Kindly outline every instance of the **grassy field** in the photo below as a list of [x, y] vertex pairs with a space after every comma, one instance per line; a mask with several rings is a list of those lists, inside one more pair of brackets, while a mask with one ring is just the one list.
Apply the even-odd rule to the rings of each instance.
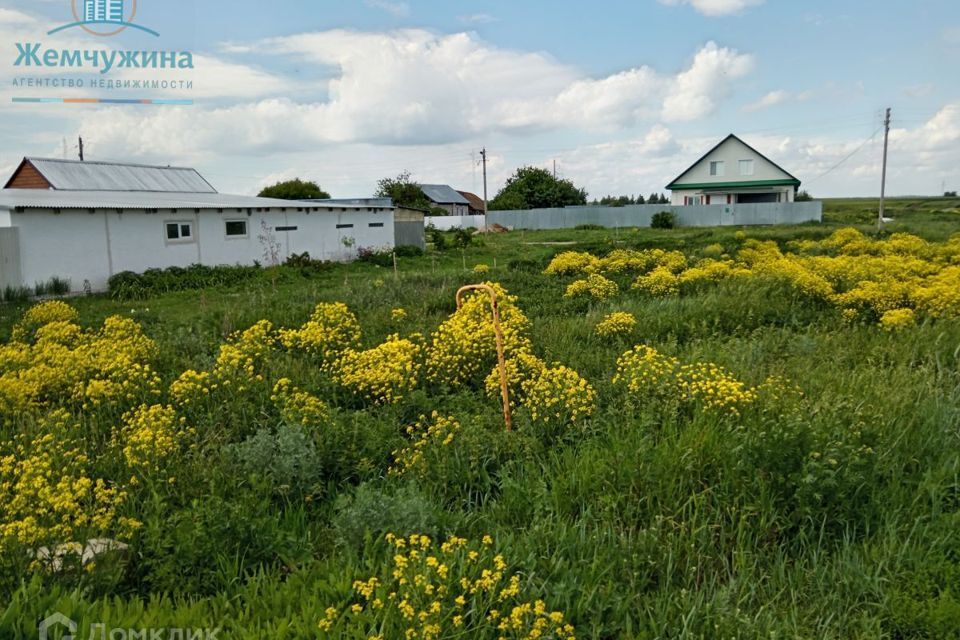
[[[475, 246], [398, 260], [398, 269], [367, 264], [274, 269], [241, 285], [123, 300], [100, 296], [68, 300], [77, 314], [54, 308], [25, 318], [29, 305], [0, 305], [0, 535], [0, 636], [33, 638], [39, 621], [56, 610], [90, 629], [221, 628], [220, 638], [498, 638], [561, 637], [593, 638], [960, 638], [960, 304], [950, 291], [960, 262], [960, 199], [890, 201], [891, 225], [875, 236], [876, 200], [826, 201], [824, 223], [778, 228], [517, 232], [486, 236]], [[516, 406], [514, 431], [504, 431], [499, 397], [483, 387], [493, 367], [492, 336], [471, 323], [484, 314], [478, 302], [457, 317], [454, 296], [460, 285], [495, 281], [513, 297], [504, 305]], [[616, 295], [563, 295], [587, 273], [543, 273], [556, 255], [570, 250], [602, 258], [617, 249], [632, 250], [625, 266], [597, 263]], [[68, 554], [57, 571], [35, 557], [37, 548], [98, 537], [122, 540], [130, 549], [85, 566]], [[637, 323], [620, 334], [600, 338], [595, 327], [612, 312], [632, 313]], [[832, 240], [836, 231], [854, 226], [867, 236], [844, 244]], [[340, 308], [328, 307], [307, 324], [319, 303], [345, 302], [362, 332]], [[723, 275], [699, 277], [692, 269], [703, 258]], [[400, 547], [388, 534], [427, 536]], [[102, 324], [113, 315], [134, 320], [132, 324]]]

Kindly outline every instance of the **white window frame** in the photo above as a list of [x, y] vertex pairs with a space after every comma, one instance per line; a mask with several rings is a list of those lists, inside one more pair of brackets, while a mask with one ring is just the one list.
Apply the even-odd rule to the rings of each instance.
[[[190, 244], [196, 242], [196, 226], [193, 220], [165, 220], [163, 224], [163, 234], [166, 244]], [[177, 238], [169, 238], [168, 227], [169, 225], [177, 225]], [[184, 225], [188, 226], [190, 230], [190, 235], [183, 238], [182, 231]]]
[[[226, 240], [249, 239], [249, 223], [247, 219], [243, 218], [229, 218], [224, 220], [224, 235]], [[244, 234], [228, 234], [228, 225], [231, 223], [244, 223]]]
[[[742, 159], [738, 161], [739, 163], [739, 171], [741, 176], [753, 176], [755, 173], [755, 164], [753, 159]], [[745, 170], [746, 167], [749, 170]]]
[[709, 171], [711, 176], [720, 177], [725, 176], [725, 161], [710, 161], [709, 166]]

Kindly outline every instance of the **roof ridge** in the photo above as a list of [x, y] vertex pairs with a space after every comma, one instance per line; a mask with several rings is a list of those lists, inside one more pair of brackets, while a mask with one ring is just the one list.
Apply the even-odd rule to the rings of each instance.
[[85, 161], [56, 158], [51, 158], [35, 156], [27, 156], [23, 159], [32, 161], [38, 161], [82, 165], [98, 165], [125, 166], [141, 168], [166, 169], [193, 171], [199, 175], [199, 171], [196, 168], [183, 166], [146, 164], [126, 162], [95, 160]]

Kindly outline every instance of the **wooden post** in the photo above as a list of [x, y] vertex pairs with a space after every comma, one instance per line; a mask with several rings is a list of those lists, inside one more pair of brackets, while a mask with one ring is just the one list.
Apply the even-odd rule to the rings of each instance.
[[500, 377], [504, 419], [507, 432], [511, 430], [512, 422], [504, 350], [504, 343], [500, 320], [499, 307], [496, 292], [492, 286], [485, 284], [462, 286], [457, 292], [456, 296], [457, 310], [461, 309], [463, 305], [463, 295], [466, 291], [475, 290], [486, 292], [490, 297], [497, 351], [498, 369]]

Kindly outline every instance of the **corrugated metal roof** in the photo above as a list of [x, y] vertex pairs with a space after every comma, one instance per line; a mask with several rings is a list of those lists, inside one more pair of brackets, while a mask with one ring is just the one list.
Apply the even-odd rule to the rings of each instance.
[[47, 179], [56, 190], [89, 191], [169, 192], [186, 193], [216, 193], [216, 191], [194, 168], [168, 167], [102, 162], [85, 162], [65, 160], [36, 158], [26, 158], [30, 163]]
[[214, 193], [175, 193], [92, 191], [62, 191], [39, 189], [2, 189], [0, 193], [0, 208], [108, 209], [264, 209], [268, 208], [305, 209], [324, 211], [377, 209], [373, 207], [359, 205], [296, 201]]
[[460, 204], [469, 205], [469, 201], [448, 185], [435, 185], [421, 184], [420, 186], [428, 199], [437, 204]]
[[388, 197], [371, 197], [369, 198], [349, 198], [309, 199], [305, 199], [304, 202], [313, 202], [329, 204], [350, 204], [374, 207], [394, 207], [392, 199]]

